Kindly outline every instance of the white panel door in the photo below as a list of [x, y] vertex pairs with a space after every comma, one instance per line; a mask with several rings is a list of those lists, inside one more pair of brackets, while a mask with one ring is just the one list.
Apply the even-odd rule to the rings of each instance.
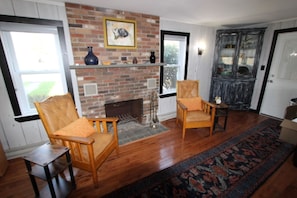
[[266, 87], [260, 111], [261, 114], [264, 114], [278, 118], [284, 118], [284, 115], [286, 107], [289, 106], [289, 101], [293, 98], [297, 98], [297, 32], [289, 32], [287, 33], [279, 33], [277, 39], [273, 56], [271, 63], [271, 66]]

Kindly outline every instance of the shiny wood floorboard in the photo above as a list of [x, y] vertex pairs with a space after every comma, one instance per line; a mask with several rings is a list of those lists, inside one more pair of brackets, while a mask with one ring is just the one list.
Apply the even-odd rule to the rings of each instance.
[[[224, 132], [217, 132], [210, 138], [207, 129], [199, 129], [187, 130], [184, 142], [181, 138], [181, 130], [176, 126], [175, 119], [173, 119], [162, 122], [170, 130], [161, 134], [135, 142], [120, 146], [119, 156], [114, 152], [98, 170], [99, 182], [99, 188], [94, 188], [92, 181], [91, 174], [85, 171], [75, 169], [75, 176], [77, 184], [77, 189], [72, 192], [69, 197], [98, 197], [138, 180], [155, 172], [171, 166], [194, 155], [198, 154], [215, 146], [241, 133], [268, 118], [252, 112], [231, 111], [228, 120], [227, 130]], [[292, 197], [297, 191], [297, 168], [293, 166], [292, 160], [292, 156], [257, 190], [253, 197]], [[34, 193], [22, 159], [18, 158], [9, 161], [9, 167], [4, 177], [0, 178], [0, 193], [1, 197], [34, 197]], [[40, 189], [46, 183], [37, 179]]]

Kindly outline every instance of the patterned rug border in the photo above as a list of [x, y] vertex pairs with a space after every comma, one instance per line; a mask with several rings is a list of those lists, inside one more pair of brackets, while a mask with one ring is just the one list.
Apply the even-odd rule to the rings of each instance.
[[[192, 157], [182, 161], [172, 166], [143, 178], [133, 183], [123, 187], [105, 196], [108, 197], [129, 197], [133, 197], [138, 195], [142, 193], [142, 189], [147, 189], [151, 187], [155, 186], [170, 178], [179, 174], [193, 167], [197, 164], [217, 155], [224, 149], [230, 148], [241, 141], [247, 138], [254, 133], [262, 128], [264, 128], [268, 125], [279, 125], [281, 121], [268, 118], [255, 126], [250, 128], [244, 132], [237, 136], [233, 137], [219, 145], [211, 149], [207, 150]], [[266, 167], [262, 169], [258, 168], [245, 176], [245, 179], [241, 179], [241, 181], [234, 187], [228, 190], [227, 194], [223, 194], [220, 196], [229, 197], [248, 197], [260, 187], [278, 167], [280, 167], [283, 163], [288, 157], [293, 150], [294, 146], [290, 144], [282, 142], [281, 148], [277, 149], [277, 153], [272, 155], [277, 157], [270, 158], [261, 163], [261, 167]], [[252, 182], [254, 185], [254, 180], [246, 181], [246, 177], [253, 177], [257, 178], [256, 188], [252, 189], [251, 190], [250, 186]], [[282, 156], [286, 156], [281, 159], [278, 159]], [[244, 192], [241, 190], [244, 189]]]

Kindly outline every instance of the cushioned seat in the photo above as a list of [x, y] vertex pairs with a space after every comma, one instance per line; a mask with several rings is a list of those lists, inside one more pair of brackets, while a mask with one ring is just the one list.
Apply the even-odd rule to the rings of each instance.
[[207, 121], [211, 119], [211, 116], [208, 114], [201, 111], [190, 111], [188, 112], [187, 113], [186, 122], [196, 122], [198, 120], [203, 121]]
[[95, 156], [99, 156], [100, 152], [101, 154], [113, 140], [113, 134], [100, 134], [94, 133], [93, 135], [89, 136], [89, 138], [93, 138], [96, 143], [96, 144], [93, 145], [94, 150], [94, 154]]

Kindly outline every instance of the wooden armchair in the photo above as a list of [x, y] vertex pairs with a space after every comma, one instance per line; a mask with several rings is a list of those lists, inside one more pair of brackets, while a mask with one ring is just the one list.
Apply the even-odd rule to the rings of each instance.
[[182, 126], [182, 137], [184, 140], [185, 136], [186, 129], [193, 128], [197, 128], [210, 127], [210, 136], [212, 136], [215, 114], [215, 105], [203, 100], [199, 95], [199, 81], [195, 80], [185, 80], [183, 81], [177, 81], [177, 112], [176, 123]]
[[[35, 102], [35, 105], [51, 143], [63, 145], [70, 148], [71, 157], [73, 166], [84, 170], [92, 172], [93, 180], [95, 186], [98, 186], [97, 170], [114, 150], [118, 151], [117, 118], [97, 118], [93, 119], [79, 118], [78, 114], [71, 95], [69, 94], [51, 97], [41, 102]], [[112, 133], [108, 132], [112, 129]]]

